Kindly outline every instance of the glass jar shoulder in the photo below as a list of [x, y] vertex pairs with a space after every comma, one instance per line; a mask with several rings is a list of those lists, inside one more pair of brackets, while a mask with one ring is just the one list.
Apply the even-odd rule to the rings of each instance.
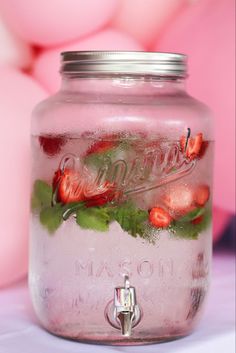
[[32, 131], [33, 135], [59, 133], [57, 134], [70, 133], [82, 134], [84, 131], [101, 130], [119, 130], [123, 129], [128, 130], [144, 130], [148, 133], [152, 133], [164, 131], [169, 134], [173, 134], [177, 136], [189, 127], [191, 128], [193, 133], [203, 132], [209, 140], [213, 140], [211, 112], [204, 104], [189, 95], [183, 91], [173, 94], [132, 95], [96, 94], [80, 94], [62, 91], [38, 104], [33, 113], [32, 126]]

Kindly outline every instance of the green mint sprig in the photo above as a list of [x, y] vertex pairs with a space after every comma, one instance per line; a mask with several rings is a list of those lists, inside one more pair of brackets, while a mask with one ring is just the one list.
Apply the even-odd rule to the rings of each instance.
[[[40, 180], [36, 180], [33, 189], [31, 204], [33, 213], [38, 213], [41, 224], [48, 230], [49, 234], [53, 234], [61, 225], [63, 221], [67, 221], [69, 217], [74, 216], [78, 225], [83, 229], [88, 229], [101, 232], [105, 232], [109, 230], [110, 224], [114, 221], [118, 222], [123, 230], [134, 237], [139, 236], [148, 240], [149, 236], [150, 224], [148, 224], [148, 211], [136, 207], [134, 203], [129, 200], [118, 205], [108, 204], [104, 206], [86, 207], [85, 202], [76, 202], [65, 204], [58, 203], [52, 206], [52, 187], [45, 182]], [[201, 207], [193, 210], [178, 220], [174, 220], [168, 228], [172, 234], [178, 237], [188, 239], [197, 239], [200, 233], [204, 230], [208, 228], [211, 221], [211, 213], [210, 209]], [[195, 225], [193, 221], [202, 216], [202, 221]]]
[[44, 207], [48, 207], [51, 206], [52, 192], [52, 187], [45, 182], [41, 180], [36, 180], [34, 184], [33, 189], [31, 201], [31, 208], [33, 211], [37, 211], [43, 209]]
[[113, 160], [115, 160], [117, 156], [120, 151], [128, 151], [130, 148], [129, 142], [127, 140], [123, 140], [111, 147], [107, 150], [103, 152], [97, 152], [99, 153], [94, 152], [84, 157], [84, 164], [90, 167], [100, 168]]
[[139, 235], [144, 236], [145, 224], [144, 224], [148, 219], [148, 212], [138, 208], [130, 201], [116, 206], [108, 204], [106, 206], [86, 207], [85, 202], [75, 202], [64, 205], [59, 203], [53, 206], [51, 205], [52, 189], [45, 181], [36, 180], [33, 191], [32, 202], [32, 211], [38, 211], [41, 224], [47, 229], [50, 234], [53, 234], [60, 226], [66, 220], [72, 215], [76, 216], [76, 222], [81, 228], [104, 232], [109, 230], [109, 226], [111, 222], [116, 221], [119, 223], [123, 230], [135, 237]]
[[63, 208], [61, 204], [58, 204], [52, 207], [51, 206], [43, 208], [40, 213], [40, 221], [43, 226], [47, 229], [50, 234], [53, 234], [59, 227], [62, 224], [63, 220]]
[[138, 236], [142, 237], [144, 236], [148, 219], [148, 212], [139, 208], [135, 207], [134, 203], [130, 201], [128, 201], [124, 203], [113, 209], [113, 218], [120, 224], [121, 228], [127, 232], [134, 237]]
[[107, 207], [94, 207], [88, 208], [84, 207], [80, 209], [79, 209], [76, 214], [76, 221], [79, 226], [84, 229], [89, 229], [102, 232], [105, 232], [109, 230], [109, 225], [112, 220], [111, 216]]
[[94, 153], [90, 154], [84, 158], [84, 162], [86, 166], [92, 167], [99, 168], [105, 164], [109, 161], [116, 156], [116, 152], [117, 152], [116, 148], [117, 147], [113, 148], [112, 149], [102, 153]]
[[[173, 221], [170, 228], [173, 235], [177, 236], [181, 238], [190, 239], [197, 239], [201, 232], [207, 229], [209, 226], [211, 222], [212, 217], [211, 210], [207, 208], [196, 208], [196, 209], [188, 213], [188, 214], [176, 221]], [[202, 216], [202, 221], [196, 224], [192, 223], [192, 221], [199, 217]]]

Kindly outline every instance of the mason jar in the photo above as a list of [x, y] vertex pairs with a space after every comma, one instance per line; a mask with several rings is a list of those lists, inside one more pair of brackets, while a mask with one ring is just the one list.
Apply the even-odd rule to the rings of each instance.
[[33, 112], [32, 127], [32, 174], [31, 227], [29, 284], [34, 308], [41, 325], [54, 334], [75, 340], [120, 345], [145, 344], [175, 339], [189, 334], [199, 321], [208, 291], [212, 241], [212, 228], [211, 224], [213, 135], [210, 114], [205, 105], [188, 95], [185, 89], [186, 67], [186, 56], [181, 54], [141, 52], [63, 52], [61, 64], [62, 85], [59, 92], [39, 104]]

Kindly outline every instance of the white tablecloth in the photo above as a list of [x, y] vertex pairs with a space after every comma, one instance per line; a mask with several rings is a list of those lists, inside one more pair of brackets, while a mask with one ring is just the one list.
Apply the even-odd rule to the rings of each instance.
[[26, 280], [10, 288], [6, 289], [0, 291], [0, 353], [81, 353], [87, 352], [91, 353], [104, 352], [133, 352], [137, 353], [141, 352], [180, 353], [235, 353], [235, 282], [235, 260], [233, 255], [220, 253], [214, 255], [213, 278], [212, 285], [207, 307], [204, 317], [195, 333], [183, 339], [166, 343], [145, 346], [131, 347], [117, 347], [85, 344], [66, 340], [56, 337], [44, 331], [38, 324], [31, 307]]

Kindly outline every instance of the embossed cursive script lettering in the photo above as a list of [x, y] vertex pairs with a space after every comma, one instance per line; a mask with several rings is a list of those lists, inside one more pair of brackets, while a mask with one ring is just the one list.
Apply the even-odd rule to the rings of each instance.
[[[192, 172], [195, 166], [196, 160], [191, 161], [185, 158], [181, 152], [178, 143], [164, 142], [154, 148], [144, 148], [140, 153], [136, 152], [136, 157], [131, 160], [125, 160], [121, 159], [113, 160], [109, 157], [105, 158], [103, 163], [98, 170], [95, 176], [88, 173], [88, 169], [83, 163], [80, 157], [73, 154], [68, 154], [63, 157], [60, 163], [60, 168], [62, 171], [66, 168], [71, 167], [79, 172], [85, 178], [81, 178], [79, 188], [83, 188], [84, 194], [88, 196], [99, 193], [99, 186], [102, 186], [104, 182], [109, 181], [113, 182], [116, 186], [116, 188], [122, 190], [124, 195], [139, 193], [151, 190], [181, 178]], [[101, 188], [101, 193], [103, 192], [103, 188]]]

